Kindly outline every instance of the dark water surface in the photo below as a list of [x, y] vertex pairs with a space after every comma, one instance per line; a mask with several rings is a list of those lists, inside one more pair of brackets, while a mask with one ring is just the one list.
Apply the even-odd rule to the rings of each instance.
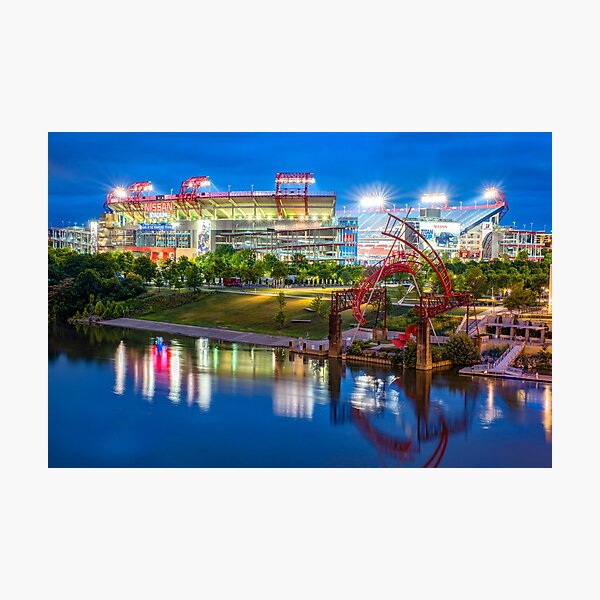
[[528, 467], [551, 467], [552, 391], [549, 384], [464, 377], [452, 372], [395, 372], [290, 356], [286, 351], [180, 336], [159, 337], [153, 333], [105, 327], [85, 328], [56, 327], [49, 331], [49, 467]]

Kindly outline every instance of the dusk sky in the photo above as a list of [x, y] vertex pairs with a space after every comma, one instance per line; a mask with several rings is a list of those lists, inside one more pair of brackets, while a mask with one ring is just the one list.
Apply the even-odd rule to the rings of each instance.
[[274, 190], [274, 174], [279, 171], [313, 171], [317, 180], [310, 190], [336, 190], [338, 210], [356, 208], [359, 196], [378, 187], [386, 191], [392, 203], [418, 205], [421, 193], [441, 191], [448, 193], [450, 204], [481, 202], [484, 187], [494, 185], [504, 189], [510, 208], [502, 223], [519, 227], [532, 223], [535, 229], [551, 230], [552, 155], [550, 133], [49, 133], [49, 224], [55, 226], [86, 222], [99, 216], [107, 192], [113, 187], [145, 180], [152, 180], [155, 193], [177, 192], [182, 181], [191, 176], [208, 175], [219, 190], [249, 190], [252, 183], [255, 190]]

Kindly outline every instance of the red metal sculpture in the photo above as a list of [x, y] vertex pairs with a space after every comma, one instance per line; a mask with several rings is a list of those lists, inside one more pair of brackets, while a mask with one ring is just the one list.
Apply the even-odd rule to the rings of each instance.
[[401, 249], [390, 252], [386, 258], [367, 270], [357, 285], [352, 309], [355, 317], [361, 325], [364, 321], [361, 306], [368, 300], [368, 296], [379, 282], [389, 276], [398, 273], [407, 273], [415, 277], [420, 270], [429, 267], [437, 277], [443, 290], [441, 294], [425, 293], [419, 290], [420, 303], [415, 309], [421, 320], [425, 320], [459, 306], [467, 306], [473, 302], [472, 294], [462, 292], [458, 293], [452, 292], [451, 278], [440, 256], [427, 240], [412, 226], [393, 214], [389, 214], [386, 226], [382, 233], [403, 245]]
[[390, 212], [383, 234], [394, 240], [388, 256], [375, 265], [367, 269], [362, 279], [351, 289], [332, 293], [332, 302], [329, 339], [330, 343], [330, 353], [333, 357], [339, 353], [341, 337], [339, 312], [351, 307], [359, 326], [365, 323], [363, 306], [378, 301], [378, 319], [381, 305], [381, 296], [379, 283], [389, 276], [398, 273], [408, 273], [414, 278], [423, 269], [430, 269], [437, 276], [442, 293], [426, 293], [418, 288], [419, 304], [415, 307], [420, 323], [425, 324], [433, 317], [460, 306], [474, 307], [474, 296], [466, 292], [453, 292], [451, 279], [442, 259], [433, 247], [417, 229]]

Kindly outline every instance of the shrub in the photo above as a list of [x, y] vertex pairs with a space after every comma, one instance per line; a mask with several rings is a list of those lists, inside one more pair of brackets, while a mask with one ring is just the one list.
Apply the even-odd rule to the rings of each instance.
[[393, 366], [398, 366], [402, 364], [403, 359], [402, 354], [397, 352], [393, 354], [389, 357], [391, 362]]
[[351, 346], [347, 349], [347, 354], [353, 356], [360, 356], [363, 354], [362, 349], [361, 342], [353, 342]]
[[509, 345], [498, 345], [496, 346], [492, 346], [486, 350], [484, 354], [488, 357], [495, 360], [501, 356], [507, 349]]
[[416, 368], [417, 350], [417, 346], [416, 341], [412, 340], [407, 342], [404, 350], [404, 368]]
[[432, 352], [432, 362], [440, 362], [444, 360], [447, 360], [446, 355], [445, 349], [441, 347], [437, 346], [432, 346], [431, 350]]
[[455, 366], [469, 366], [478, 362], [479, 358], [479, 352], [478, 352], [474, 342], [466, 334], [459, 334], [457, 335], [451, 335], [449, 341], [444, 348], [446, 358], [452, 361]]

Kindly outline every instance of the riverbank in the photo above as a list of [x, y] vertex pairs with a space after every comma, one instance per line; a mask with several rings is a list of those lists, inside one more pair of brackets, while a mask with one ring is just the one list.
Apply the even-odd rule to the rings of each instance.
[[159, 321], [145, 320], [130, 318], [119, 318], [100, 322], [97, 324], [115, 327], [124, 327], [134, 329], [189, 336], [198, 338], [203, 337], [211, 339], [258, 345], [270, 347], [288, 347], [290, 341], [296, 342], [296, 338], [292, 337], [238, 331], [226, 329], [169, 323]]

